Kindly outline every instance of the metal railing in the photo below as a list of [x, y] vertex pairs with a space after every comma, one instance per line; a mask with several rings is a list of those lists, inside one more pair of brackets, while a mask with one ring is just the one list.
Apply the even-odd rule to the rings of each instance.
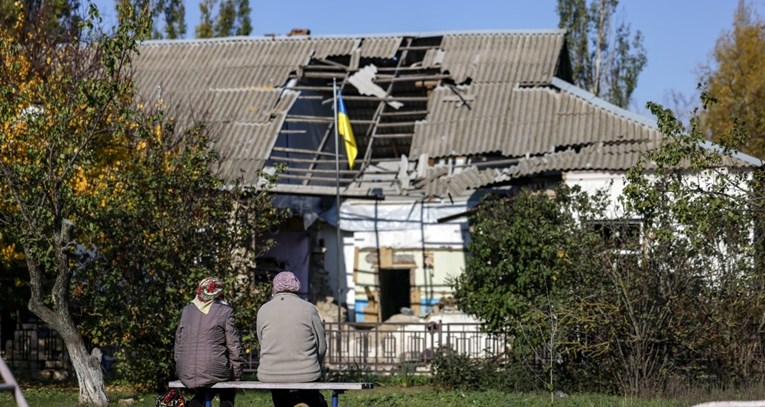
[[[429, 366], [437, 354], [449, 352], [476, 358], [495, 358], [501, 360], [507, 356], [510, 343], [508, 337], [486, 334], [480, 330], [480, 323], [442, 323], [434, 322], [357, 324], [326, 322], [325, 326], [328, 348], [324, 364], [332, 370], [343, 371], [363, 369], [379, 373], [398, 372], [403, 366], [417, 372], [429, 372]], [[72, 368], [62, 340], [56, 333], [38, 325], [24, 324], [23, 328], [15, 332], [13, 340], [6, 340], [4, 357], [10, 368], [16, 371], [40, 375], [42, 379], [61, 379], [53, 375], [71, 375]], [[245, 372], [253, 373], [257, 371], [258, 361], [258, 351], [246, 354]]]
[[9, 368], [17, 372], [33, 375], [41, 379], [60, 379], [71, 376], [73, 372], [63, 341], [59, 335], [54, 331], [41, 324], [31, 323], [23, 323], [14, 333], [12, 338], [5, 339], [3, 346], [4, 351], [2, 356]]
[[[362, 370], [378, 373], [389, 373], [398, 372], [405, 368], [412, 372], [430, 373], [429, 366], [438, 353], [455, 353], [473, 358], [494, 358], [499, 361], [507, 360], [510, 341], [507, 336], [490, 335], [480, 331], [480, 323], [438, 323], [434, 322], [412, 323], [389, 323], [357, 324], [326, 322], [325, 327], [328, 348], [325, 363], [326, 367], [339, 371]], [[258, 358], [257, 350], [247, 354], [244, 371], [252, 373], [257, 372]]]
[[15, 379], [12, 373], [5, 363], [2, 357], [0, 357], [0, 377], [3, 379], [3, 383], [0, 383], [0, 391], [6, 391], [12, 393], [18, 407], [29, 407], [21, 389]]
[[326, 362], [327, 366], [334, 369], [343, 370], [361, 367], [376, 372], [397, 371], [404, 366], [424, 368], [428, 367], [437, 354], [449, 352], [468, 356], [472, 358], [505, 358], [510, 342], [507, 337], [486, 334], [480, 330], [480, 323], [438, 323], [434, 322], [414, 323], [379, 323], [370, 325], [356, 326], [345, 323], [324, 323], [328, 341]]

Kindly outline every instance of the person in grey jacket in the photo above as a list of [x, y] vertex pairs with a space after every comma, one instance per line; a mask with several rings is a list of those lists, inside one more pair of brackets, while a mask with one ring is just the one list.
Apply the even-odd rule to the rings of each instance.
[[188, 407], [203, 407], [206, 400], [211, 400], [215, 392], [220, 396], [220, 407], [233, 407], [236, 393], [236, 389], [209, 389], [214, 383], [240, 379], [242, 374], [244, 355], [239, 332], [236, 327], [233, 308], [223, 300], [223, 287], [220, 281], [213, 277], [206, 277], [197, 285], [195, 298], [184, 307], [175, 336], [174, 357], [178, 379], [188, 388], [193, 389], [194, 393], [193, 399], [189, 401]]
[[[259, 309], [257, 316], [257, 334], [260, 344], [260, 356], [257, 376], [260, 381], [272, 383], [299, 382], [313, 382], [321, 379], [323, 362], [327, 347], [324, 328], [315, 306], [299, 297], [300, 283], [293, 273], [286, 270], [274, 276], [272, 290], [272, 298]], [[312, 407], [326, 406], [326, 402], [318, 390], [272, 390], [272, 399], [275, 407], [287, 406], [292, 407], [300, 402]]]

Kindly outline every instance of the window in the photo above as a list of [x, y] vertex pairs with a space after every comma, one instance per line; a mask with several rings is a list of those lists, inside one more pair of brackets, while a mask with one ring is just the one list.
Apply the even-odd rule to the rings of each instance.
[[591, 223], [593, 230], [601, 235], [608, 246], [613, 249], [624, 252], [625, 254], [639, 250], [641, 239], [641, 223], [636, 220], [603, 220], [601, 221], [595, 221]]

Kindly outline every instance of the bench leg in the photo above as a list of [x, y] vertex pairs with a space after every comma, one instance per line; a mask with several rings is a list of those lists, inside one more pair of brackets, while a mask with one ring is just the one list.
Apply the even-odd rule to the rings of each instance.
[[343, 393], [343, 391], [341, 390], [333, 390], [332, 395], [332, 407], [338, 407], [339, 405], [339, 394]]

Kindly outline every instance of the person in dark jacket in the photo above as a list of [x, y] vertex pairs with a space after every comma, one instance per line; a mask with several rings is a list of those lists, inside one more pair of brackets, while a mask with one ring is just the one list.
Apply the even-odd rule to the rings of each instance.
[[[315, 306], [299, 297], [300, 283], [293, 273], [284, 270], [273, 278], [272, 298], [259, 309], [257, 316], [257, 334], [260, 344], [260, 356], [257, 376], [260, 381], [272, 383], [301, 382], [316, 382], [322, 377], [322, 366], [327, 347], [324, 327]], [[303, 403], [311, 407], [326, 406], [326, 402], [318, 390], [272, 390], [272, 399], [275, 407], [290, 407]]]
[[213, 385], [219, 382], [241, 379], [244, 357], [240, 335], [236, 327], [233, 308], [223, 300], [223, 287], [220, 281], [213, 277], [206, 277], [197, 285], [195, 298], [184, 307], [175, 337], [174, 356], [178, 378], [187, 388], [193, 389], [194, 393], [193, 399], [189, 401], [188, 407], [200, 407], [205, 405], [205, 400], [211, 400], [215, 393], [219, 394], [221, 407], [233, 407], [237, 389], [208, 389]]

